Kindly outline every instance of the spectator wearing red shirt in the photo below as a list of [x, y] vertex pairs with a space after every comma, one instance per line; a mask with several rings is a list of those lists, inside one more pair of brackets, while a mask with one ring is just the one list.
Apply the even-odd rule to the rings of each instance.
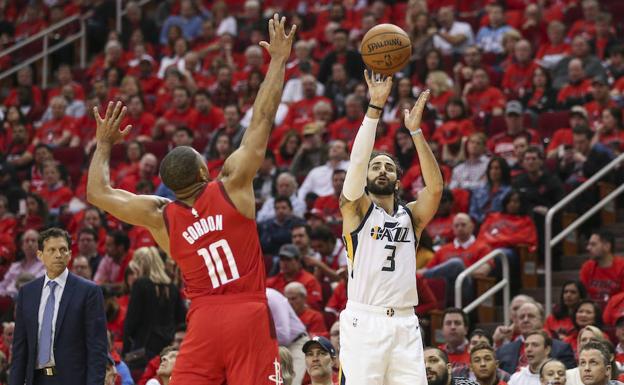
[[434, 245], [442, 245], [452, 241], [454, 237], [452, 222], [453, 222], [453, 216], [451, 210], [454, 203], [454, 198], [452, 192], [448, 189], [444, 189], [442, 195], [438, 209], [434, 217], [426, 227], [426, 231], [433, 240]]
[[339, 139], [348, 143], [352, 142], [360, 126], [364, 113], [363, 101], [358, 95], [351, 94], [346, 97], [345, 102], [345, 117], [337, 120], [328, 127], [329, 136], [333, 140]]
[[592, 44], [595, 48], [596, 55], [602, 60], [607, 60], [611, 49], [619, 43], [612, 31], [612, 16], [608, 13], [599, 13], [596, 19], [595, 26], [595, 36], [592, 41]]
[[470, 363], [469, 342], [467, 338], [469, 325], [468, 317], [461, 309], [452, 307], [445, 309], [442, 318], [442, 332], [445, 343], [437, 347], [446, 352], [454, 370], [461, 367], [467, 367]]
[[69, 145], [75, 132], [75, 119], [65, 114], [65, 110], [67, 106], [66, 100], [61, 95], [53, 98], [50, 104], [52, 115], [52, 119], [46, 122], [38, 129], [32, 144], [36, 145], [41, 143], [56, 147], [64, 147]]
[[[624, 292], [622, 292], [612, 296], [607, 304], [603, 313], [603, 320], [606, 325], [616, 325], [620, 322], [622, 317], [624, 317]], [[621, 337], [617, 336], [620, 338], [620, 342], [624, 342]], [[620, 352], [624, 354], [624, 351]]]
[[282, 293], [289, 282], [300, 282], [306, 288], [307, 296], [307, 304], [314, 309], [318, 310], [321, 309], [321, 287], [319, 283], [313, 275], [302, 268], [302, 263], [300, 253], [298, 248], [291, 244], [282, 245], [279, 251], [279, 260], [280, 272], [276, 275], [267, 279], [267, 287], [272, 288]]
[[[165, 127], [165, 135], [170, 136], [176, 128], [185, 126], [195, 130], [195, 125], [197, 121], [197, 112], [191, 105], [191, 95], [188, 89], [182, 86], [179, 86], [174, 89], [172, 103], [173, 101], [173, 107], [169, 109], [165, 112], [164, 117], [168, 123]], [[167, 129], [168, 126], [172, 129]]]
[[303, 284], [299, 282], [290, 282], [284, 289], [284, 294], [291, 306], [306, 328], [308, 335], [313, 336], [317, 336], [319, 335], [328, 338], [329, 334], [325, 325], [323, 316], [319, 311], [311, 309], [307, 304], [307, 291]]
[[131, 124], [132, 128], [128, 137], [130, 140], [135, 139], [143, 141], [151, 141], [152, 139], [153, 130], [156, 124], [156, 119], [154, 115], [144, 110], [144, 102], [140, 95], [133, 95], [128, 102], [127, 110], [128, 112], [121, 124], [121, 128]]
[[624, 150], [624, 131], [622, 128], [622, 113], [620, 109], [615, 107], [613, 108], [608, 108], [602, 111], [600, 122], [596, 124], [595, 134], [592, 140], [591, 144], [600, 143], [607, 147], [616, 154], [618, 154]]
[[23, 87], [30, 89], [33, 104], [39, 106], [43, 106], [43, 98], [41, 89], [37, 86], [33, 84], [33, 76], [32, 69], [28, 66], [21, 69], [17, 72], [17, 86], [11, 89], [8, 95], [5, 99], [3, 103], [5, 106], [14, 105], [20, 105], [20, 101], [18, 95], [18, 88]]
[[[320, 255], [320, 259], [310, 258], [305, 258], [306, 266], [315, 268], [314, 273], [316, 277], [324, 286], [329, 284], [329, 282], [338, 282], [341, 278], [341, 272], [346, 271], [347, 261], [347, 254], [343, 243], [336, 236], [328, 226], [320, 225], [310, 231], [310, 245], [312, 249]], [[327, 290], [324, 298], [328, 298], [331, 290]]]
[[123, 52], [121, 44], [116, 40], [109, 40], [105, 47], [104, 53], [96, 57], [89, 68], [87, 69], [86, 74], [89, 79], [101, 78], [109, 68], [116, 67], [122, 69], [126, 69], [126, 64], [123, 58]]
[[214, 131], [225, 123], [224, 112], [221, 108], [214, 105], [211, 100], [208, 91], [204, 89], [199, 89], [194, 96], [195, 101], [194, 105], [197, 112], [196, 116], [196, 120], [190, 127], [194, 128], [196, 138], [209, 138]]
[[572, 128], [583, 125], [589, 126], [588, 114], [585, 108], [577, 105], [571, 108], [569, 116], [569, 128], [562, 128], [555, 131], [547, 148], [547, 158], [557, 158], [559, 151], [563, 152], [564, 146], [573, 146], [573, 137]]
[[568, 65], [568, 74], [569, 82], [558, 92], [557, 101], [561, 108], [570, 108], [575, 105], [584, 105], [591, 97], [591, 89], [592, 83], [590, 79], [586, 79], [586, 74], [583, 68], [583, 62], [579, 59], [575, 58], [570, 61]]
[[[303, 99], [290, 105], [286, 116], [282, 125], [287, 127], [296, 128], [302, 128], [304, 124], [312, 120], [313, 120], [313, 109], [316, 103], [320, 101], [331, 103], [331, 100], [323, 96], [317, 96], [317, 83], [315, 77], [310, 74], [306, 74], [301, 77], [301, 83], [303, 95]], [[358, 127], [360, 122], [358, 122]]]
[[5, 356], [6, 362], [10, 362], [11, 353], [15, 326], [15, 322], [2, 322], [2, 338], [0, 341], [0, 350]]
[[572, 39], [578, 35], [580, 35], [588, 41], [596, 35], [596, 20], [599, 14], [600, 10], [598, 1], [594, 0], [584, 0], [582, 3], [582, 7], [583, 17], [573, 23], [568, 33], [568, 38]]
[[464, 87], [463, 96], [467, 104], [471, 109], [474, 116], [484, 117], [488, 115], [499, 116], [503, 114], [503, 110], [505, 103], [505, 97], [501, 91], [497, 88], [490, 86], [490, 81], [488, 73], [483, 69], [476, 69], [470, 82]]
[[495, 135], [488, 140], [487, 146], [490, 152], [505, 159], [509, 165], [513, 165], [517, 163], [518, 159], [516, 159], [514, 152], [514, 147], [513, 143], [515, 138], [519, 136], [525, 136], [530, 143], [535, 144], [540, 144], [541, 140], [538, 133], [531, 129], [525, 128], [524, 123], [524, 111], [521, 103], [515, 99], [507, 103], [505, 111], [505, 115], [506, 131]]
[[154, 186], [158, 186], [160, 183], [160, 179], [158, 175], [158, 160], [154, 154], [148, 153], [143, 155], [139, 163], [139, 167], [136, 173], [131, 173], [120, 181], [118, 188], [135, 193], [136, 191], [137, 183], [142, 180], [150, 181]]
[[548, 25], [547, 34], [548, 38], [548, 42], [542, 43], [539, 48], [536, 54], [536, 59], [539, 60], [540, 65], [546, 68], [552, 68], [557, 62], [570, 53], [570, 45], [564, 41], [565, 35], [565, 25], [561, 22], [557, 20], [553, 20]]
[[611, 99], [610, 90], [607, 80], [601, 76], [597, 76], [592, 79], [590, 92], [591, 92], [593, 100], [585, 104], [584, 106], [588, 114], [590, 127], [595, 127], [597, 121], [601, 119], [603, 111], [608, 108], [612, 108], [616, 107], [615, 100]]
[[614, 235], [610, 232], [606, 230], [593, 231], [587, 245], [587, 249], [591, 258], [583, 264], [580, 270], [580, 279], [587, 289], [589, 297], [602, 306], [606, 304], [611, 296], [620, 292], [624, 291], [624, 258], [613, 255], [613, 249], [615, 244]]
[[334, 169], [332, 177], [332, 184], [334, 189], [334, 193], [330, 195], [318, 197], [315, 201], [313, 210], [315, 211], [316, 215], [319, 215], [327, 225], [332, 226], [342, 225], [342, 217], [339, 206], [339, 200], [344, 182], [346, 171], [341, 169]]
[[555, 307], [552, 313], [547, 317], [543, 328], [552, 336], [561, 340], [573, 334], [575, 328], [572, 317], [576, 308], [586, 296], [586, 290], [583, 284], [578, 281], [566, 281], [562, 287], [560, 301]]
[[73, 192], [62, 182], [59, 166], [56, 162], [52, 161], [50, 162], [46, 162], [43, 169], [43, 179], [45, 184], [39, 193], [41, 197], [45, 200], [51, 213], [59, 214], [62, 206], [67, 206], [73, 197]]
[[238, 96], [233, 86], [233, 80], [232, 69], [224, 64], [218, 70], [216, 83], [212, 85], [209, 89], [211, 95], [211, 99], [214, 105], [224, 109], [227, 105], [233, 104], [237, 104], [238, 100]]
[[531, 43], [527, 40], [523, 39], [514, 44], [514, 52], [513, 59], [504, 74], [502, 82], [502, 87], [506, 95], [513, 97], [518, 97], [531, 87], [532, 74], [538, 66], [532, 59], [532, 48]]
[[47, 100], [50, 101], [54, 97], [61, 94], [64, 86], [71, 86], [74, 92], [75, 99], [83, 100], [85, 99], [85, 95], [83, 87], [78, 83], [74, 81], [72, 76], [71, 67], [67, 64], [61, 64], [58, 69], [56, 74], [58, 83], [57, 87], [52, 88], [48, 89], [47, 94]]

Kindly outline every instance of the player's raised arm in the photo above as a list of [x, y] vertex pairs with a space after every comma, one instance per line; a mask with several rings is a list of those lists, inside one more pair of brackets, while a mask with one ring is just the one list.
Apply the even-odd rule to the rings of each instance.
[[366, 114], [355, 138], [350, 157], [350, 163], [345, 178], [343, 189], [340, 200], [340, 206], [343, 217], [343, 232], [347, 233], [353, 231], [359, 224], [371, 203], [370, 199], [365, 193], [368, 165], [374, 144], [377, 124], [386, 101], [392, 88], [392, 78], [388, 77], [383, 80], [377, 79], [377, 74], [372, 74], [372, 78], [366, 70], [364, 74], [368, 86], [371, 99]]
[[411, 212], [417, 229], [415, 229], [419, 235], [437, 211], [442, 193], [443, 187], [443, 180], [439, 167], [435, 158], [423, 135], [420, 125], [423, 111], [430, 93], [428, 90], [421, 94], [411, 111], [407, 110], [404, 111], [405, 121], [405, 125], [410, 132], [417, 151], [420, 164], [425, 185], [425, 188], [419, 192], [417, 201], [411, 202], [407, 205]]
[[244, 135], [240, 146], [225, 162], [220, 176], [228, 192], [242, 188], [250, 189], [252, 181], [264, 158], [269, 136], [282, 95], [285, 73], [285, 65], [289, 57], [296, 29], [296, 25], [292, 26], [289, 33], [285, 33], [286, 17], [280, 19], [276, 13], [269, 22], [268, 27], [270, 39], [269, 43], [264, 41], [259, 44], [269, 52], [271, 58], [266, 77], [262, 83], [255, 99], [251, 121]]
[[109, 163], [112, 146], [130, 132], [131, 126], [127, 126], [123, 131], [119, 130], [120, 124], [126, 113], [126, 107], [123, 107], [121, 101], [114, 104], [110, 101], [103, 119], [95, 106], [93, 112], [97, 123], [96, 136], [96, 149], [89, 167], [87, 186], [87, 198], [88, 202], [109, 213], [128, 224], [143, 226], [153, 230], [163, 228], [164, 224], [162, 213], [159, 209], [169, 202], [167, 199], [150, 195], [136, 195], [127, 191], [113, 188], [110, 183], [110, 174]]

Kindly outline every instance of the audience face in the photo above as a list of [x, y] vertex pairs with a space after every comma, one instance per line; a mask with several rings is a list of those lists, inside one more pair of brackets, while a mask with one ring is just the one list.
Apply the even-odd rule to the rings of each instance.
[[347, 153], [346, 145], [343, 141], [339, 140], [335, 140], [330, 143], [329, 147], [328, 156], [330, 160], [339, 161], [346, 159]]
[[582, 134], [573, 134], [573, 147], [575, 151], [577, 151], [582, 154], [587, 154], [588, 152], [591, 148], [591, 143], [590, 139], [588, 139], [586, 135]]
[[38, 237], [39, 235], [37, 231], [33, 230], [27, 230], [22, 237], [21, 246], [23, 252], [25, 256], [29, 259], [33, 258], [37, 255], [38, 247]]
[[587, 250], [589, 253], [591, 258], [596, 259], [600, 259], [605, 255], [610, 252], [610, 246], [608, 242], [603, 242], [601, 238], [596, 234], [592, 234], [588, 242], [587, 246]]
[[[172, 141], [175, 147], [182, 146], [191, 146], [193, 142], [193, 137], [190, 136], [187, 131], [183, 130], [177, 130], [174, 134], [172, 138]], [[229, 140], [228, 142], [228, 147], [229, 145]]]
[[518, 136], [518, 137], [514, 139], [513, 143], [514, 149], [514, 155], [518, 162], [521, 162], [527, 149], [529, 145], [526, 136]]
[[289, 205], [285, 202], [277, 202], [274, 206], [276, 220], [280, 222], [282, 222], [292, 215], [292, 210]]
[[496, 370], [498, 367], [498, 363], [493, 352], [489, 350], [485, 349], [480, 349], [471, 354], [470, 359], [470, 369], [474, 374], [477, 380], [484, 382], [493, 378], [496, 374]]
[[301, 269], [300, 261], [296, 258], [280, 257], [280, 263], [279, 261], [280, 268], [280, 272], [281, 272], [286, 275], [294, 275], [298, 273]]
[[593, 306], [589, 303], [583, 303], [578, 309], [575, 314], [576, 322], [580, 328], [589, 325], [595, 325], [596, 319], [596, 314]]
[[291, 239], [293, 244], [301, 251], [307, 250], [310, 245], [310, 240], [305, 227], [296, 227], [292, 229], [291, 234]]
[[139, 166], [139, 170], [140, 174], [143, 178], [148, 179], [155, 175], [156, 175], [158, 162], [156, 157], [151, 154], [145, 154], [141, 159]]
[[624, 323], [621, 322], [617, 324], [615, 330], [615, 334], [617, 339], [620, 344], [624, 345]]
[[514, 55], [517, 61], [521, 63], [527, 63], [531, 58], [531, 44], [526, 40], [521, 40], [515, 44], [514, 49]]
[[565, 385], [566, 379], [566, 368], [564, 364], [558, 361], [551, 361], [546, 363], [542, 369], [542, 375], [540, 381], [542, 385]]
[[572, 56], [579, 58], [586, 57], [589, 53], [589, 45], [585, 40], [585, 38], [579, 35], [572, 40], [571, 47]]
[[143, 105], [141, 101], [140, 97], [132, 97], [129, 102], [128, 105], [128, 111], [131, 116], [135, 117], [135, 118], [140, 116], [143, 112]]
[[316, 81], [314, 77], [310, 75], [305, 75], [301, 80], [302, 91], [305, 99], [312, 99], [316, 96], [317, 86]]
[[177, 349], [179, 349], [186, 335], [186, 331], [177, 331], [174, 335], [174, 339], [171, 345]]
[[571, 283], [563, 287], [563, 303], [566, 307], [571, 308], [575, 306], [580, 302], [581, 298], [579, 290], [575, 284]]
[[451, 376], [451, 365], [445, 362], [436, 349], [426, 349], [424, 352], [425, 365], [428, 385], [447, 385]]
[[525, 303], [519, 308], [517, 316], [519, 324], [519, 330], [522, 335], [526, 335], [531, 332], [539, 330], [542, 328], [543, 324], [538, 307], [533, 303]]
[[305, 310], [306, 304], [306, 296], [298, 290], [293, 288], [289, 288], [283, 292], [294, 311], [299, 314]]
[[484, 70], [480, 69], [479, 69], [474, 72], [472, 81], [473, 87], [474, 89], [478, 90], [482, 90], [486, 89], [489, 85], [489, 79], [487, 74]]
[[210, 100], [206, 95], [202, 94], [197, 94], [195, 97], [195, 109], [199, 111], [199, 112], [206, 113], [208, 112], [211, 106], [211, 104]]
[[530, 366], [533, 371], [537, 371], [542, 362], [547, 358], [550, 353], [550, 347], [546, 347], [544, 339], [541, 335], [534, 334], [526, 338], [524, 345], [525, 347], [525, 353], [528, 362]]
[[484, 154], [485, 150], [485, 143], [479, 137], [475, 136], [471, 136], [468, 140], [467, 145], [467, 151], [469, 156], [473, 156], [478, 157]]
[[490, 342], [486, 336], [475, 334], [470, 338], [469, 343], [469, 351], [478, 344], [481, 343], [485, 343], [489, 345], [490, 345]]
[[342, 191], [346, 174], [347, 173], [341, 172], [339, 173], [335, 173], [332, 177], [332, 184], [334, 191], [335, 194], [339, 195]]
[[354, 120], [358, 119], [362, 116], [363, 112], [362, 106], [357, 98], [348, 98], [345, 103], [345, 114], [348, 120]]
[[318, 381], [331, 378], [333, 363], [333, 359], [328, 352], [323, 349], [318, 345], [309, 348], [305, 355], [305, 361], [307, 373], [309, 374], [313, 381]]
[[585, 76], [582, 63], [579, 59], [574, 59], [572, 60], [571, 60], [568, 66], [568, 75], [570, 82], [574, 83], [577, 82], [581, 81]]
[[114, 238], [108, 235], [107, 235], [105, 243], [105, 246], [106, 254], [112, 258], [117, 261], [121, 260], [124, 254], [123, 248], [120, 244], [119, 246], [115, 244]]
[[540, 172], [542, 168], [542, 161], [538, 154], [534, 152], [528, 152], [524, 154], [523, 162], [523, 166], [527, 173], [531, 174], [535, 174]]
[[294, 180], [289, 174], [283, 174], [278, 177], [276, 184], [277, 195], [282, 196], [291, 196], [296, 190], [296, 185]]
[[339, 354], [340, 350], [340, 326], [339, 321], [336, 321], [332, 326], [330, 329], [330, 340], [332, 344], [335, 348], [336, 349], [336, 353]]
[[455, 238], [456, 238], [462, 242], [464, 242], [469, 239], [472, 234], [473, 234], [474, 226], [471, 219], [467, 216], [463, 215], [457, 215], [453, 220], [453, 230]]
[[465, 62], [467, 66], [476, 68], [480, 66], [481, 59], [481, 55], [479, 49], [475, 46], [471, 46], [473, 47], [468, 47], [464, 53], [464, 62]]
[[240, 121], [240, 115], [236, 107], [234, 106], [226, 106], [224, 110], [224, 118], [226, 127], [237, 127]]
[[579, 335], [578, 340], [578, 344], [579, 348], [591, 341], [600, 341], [599, 337], [596, 336], [592, 330], [588, 329], [583, 329]]
[[523, 119], [522, 115], [514, 113], [505, 114], [505, 120], [508, 134], [512, 136], [518, 135], [520, 133], [524, 131]]
[[170, 377], [174, 367], [178, 353], [178, 351], [172, 351], [161, 357], [161, 361], [160, 365], [157, 370], [157, 375], [161, 377]]
[[327, 256], [332, 254], [335, 244], [335, 243], [323, 240], [315, 239], [314, 239], [310, 241], [310, 244], [313, 250], [324, 256]]
[[15, 322], [7, 322], [3, 324], [2, 340], [5, 347], [11, 347], [12, 345], [15, 326]]
[[85, 211], [84, 220], [85, 227], [86, 226], [96, 230], [100, 228], [101, 226], [101, 218], [97, 209], [89, 209]]
[[91, 280], [92, 276], [92, 272], [87, 258], [83, 256], [79, 256], [74, 259], [72, 266], [72, 272], [75, 274], [88, 280]]
[[449, 313], [444, 317], [443, 324], [443, 331], [444, 338], [448, 345], [453, 346], [459, 346], [465, 341], [467, 333], [467, 329], [463, 318], [461, 314], [455, 313]]
[[60, 174], [58, 168], [55, 164], [51, 163], [49, 163], [44, 166], [43, 173], [43, 179], [47, 185], [51, 187], [56, 185], [60, 180]]
[[492, 6], [488, 9], [488, 13], [490, 24], [491, 26], [496, 27], [502, 25], [504, 22], [504, 16], [502, 8], [498, 6]]
[[513, 194], [510, 198], [505, 209], [505, 211], [509, 214], [513, 215], [517, 215], [520, 211], [521, 206], [521, 202], [520, 197], [518, 193], [511, 193]]
[[611, 376], [611, 366], [605, 364], [602, 354], [597, 349], [589, 349], [589, 350], [580, 351], [578, 365], [583, 385], [602, 385], [607, 384]]
[[181, 110], [186, 108], [188, 105], [188, 96], [186, 92], [180, 89], [176, 89], [173, 94], [173, 104], [174, 104], [176, 108]]
[[59, 98], [54, 98], [50, 103], [51, 112], [52, 112], [53, 119], [62, 119], [65, 115], [65, 110], [67, 105], [63, 98], [57, 97]]

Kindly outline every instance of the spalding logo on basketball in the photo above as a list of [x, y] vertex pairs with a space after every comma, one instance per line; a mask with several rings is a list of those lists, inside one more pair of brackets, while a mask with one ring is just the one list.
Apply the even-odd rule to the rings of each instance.
[[363, 60], [367, 67], [377, 73], [388, 75], [392, 75], [402, 69], [409, 61], [412, 51], [411, 41], [405, 31], [393, 24], [381, 24], [370, 29], [365, 35], [361, 44], [360, 50]]

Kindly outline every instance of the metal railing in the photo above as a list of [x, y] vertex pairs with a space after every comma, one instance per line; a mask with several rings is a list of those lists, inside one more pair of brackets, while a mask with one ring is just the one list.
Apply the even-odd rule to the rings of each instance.
[[607, 165], [548, 210], [545, 221], [545, 237], [544, 241], [545, 253], [545, 307], [546, 315], [550, 314], [552, 310], [552, 249], [567, 236], [589, 218], [596, 213], [621, 193], [624, 192], [624, 184], [618, 187], [599, 202], [569, 225], [553, 238], [552, 227], [555, 214], [575, 198], [598, 182], [601, 178], [624, 161], [624, 153], [613, 160]]
[[[502, 289], [503, 293], [504, 324], [508, 326], [509, 322], [510, 288], [510, 275], [508, 257], [501, 249], [496, 249], [491, 252], [460, 273], [457, 277], [455, 283], [455, 307], [462, 309], [467, 314], [474, 310], [478, 306]], [[465, 307], [462, 307], [462, 288], [463, 282], [472, 272], [497, 256], [501, 256], [502, 270], [503, 279]]]

